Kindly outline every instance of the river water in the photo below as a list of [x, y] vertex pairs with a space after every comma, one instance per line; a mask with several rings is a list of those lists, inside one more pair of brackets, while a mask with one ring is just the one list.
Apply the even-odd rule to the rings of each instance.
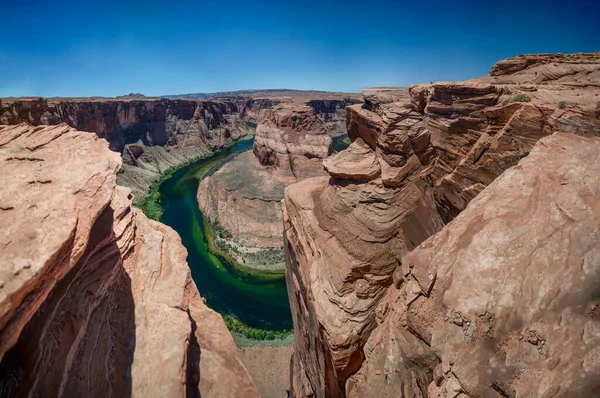
[[180, 236], [188, 252], [187, 260], [194, 280], [201, 294], [206, 299], [208, 306], [223, 314], [233, 315], [249, 326], [273, 330], [291, 329], [293, 327], [285, 281], [283, 274], [275, 275], [261, 275], [246, 273], [233, 268], [227, 261], [214, 255], [208, 250], [202, 217], [197, 200], [197, 192], [200, 180], [215, 167], [242, 151], [252, 147], [253, 139], [244, 140], [205, 159], [200, 160], [179, 170], [170, 178], [164, 181], [160, 187], [161, 200], [163, 211], [161, 222], [173, 228]]

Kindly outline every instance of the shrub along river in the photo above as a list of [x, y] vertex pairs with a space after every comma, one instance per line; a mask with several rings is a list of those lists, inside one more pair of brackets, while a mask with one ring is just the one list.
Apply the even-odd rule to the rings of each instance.
[[202, 296], [210, 307], [224, 315], [231, 315], [247, 325], [256, 328], [274, 330], [290, 329], [293, 327], [285, 281], [283, 274], [263, 274], [243, 271], [235, 267], [225, 259], [217, 256], [209, 251], [206, 236], [208, 232], [197, 202], [197, 192], [200, 180], [217, 167], [240, 152], [252, 147], [253, 139], [239, 141], [234, 145], [215, 154], [208, 158], [197, 161], [178, 170], [160, 185], [159, 192], [163, 212], [160, 220], [178, 232], [188, 252], [187, 260], [194, 280]]

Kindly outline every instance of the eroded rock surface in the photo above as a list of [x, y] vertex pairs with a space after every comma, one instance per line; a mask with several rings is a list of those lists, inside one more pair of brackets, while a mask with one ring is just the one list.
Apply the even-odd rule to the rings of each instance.
[[106, 141], [93, 134], [79, 132], [63, 124], [51, 127], [0, 126], [0, 161], [7, 172], [0, 176], [3, 188], [0, 192], [0, 342], [0, 388], [2, 395], [101, 396], [219, 396], [258, 395], [249, 375], [236, 356], [235, 345], [220, 316], [206, 307], [198, 293], [185, 260], [187, 254], [175, 232], [166, 226], [149, 220], [138, 210], [131, 207], [132, 195], [130, 190], [116, 185], [116, 173], [121, 164], [119, 155], [109, 150]]
[[462, 213], [443, 229], [402, 259], [396, 288], [389, 289], [378, 325], [364, 347], [366, 359], [360, 370], [346, 382], [347, 396], [372, 397], [399, 395], [441, 397], [465, 395], [476, 396], [540, 397], [545, 396], [592, 396], [599, 388], [600, 301], [597, 294], [600, 277], [600, 176], [600, 139], [557, 133], [541, 140], [526, 158], [503, 174], [475, 198]]
[[323, 123], [317, 116], [313, 108], [303, 104], [287, 103], [264, 111], [262, 120], [257, 129], [253, 151], [261, 164], [285, 168], [289, 168], [294, 158], [300, 156], [311, 158], [323, 158], [332, 153], [332, 141]]
[[[546, 75], [544, 84], [535, 84], [541, 65], [537, 62], [501, 76], [490, 76], [463, 83], [440, 83], [412, 86], [410, 90], [390, 89], [371, 89], [365, 93], [365, 104], [348, 106], [348, 133], [354, 143], [348, 150], [325, 161], [331, 178], [309, 179], [286, 188], [283, 208], [288, 263], [286, 275], [296, 331], [291, 386], [293, 396], [384, 396], [402, 392], [406, 395], [427, 396], [427, 389], [436, 374], [439, 382], [439, 352], [428, 347], [427, 335], [419, 334], [432, 325], [416, 324], [399, 330], [394, 324], [384, 332], [380, 325], [391, 311], [401, 311], [392, 295], [398, 285], [409, 302], [430, 292], [437, 275], [425, 268], [418, 279], [406, 279], [410, 271], [398, 266], [405, 255], [444, 227], [466, 208], [469, 203], [499, 176], [529, 154], [537, 141], [556, 132], [566, 132], [586, 136], [600, 136], [600, 122], [597, 111], [600, 89], [594, 82], [600, 70], [599, 57], [595, 54], [586, 57], [585, 73]], [[457, 396], [462, 392], [476, 393], [475, 389], [467, 389], [462, 380], [449, 379], [445, 386], [448, 396]], [[397, 346], [381, 349], [383, 334]], [[355, 170], [357, 158], [368, 163], [362, 171]], [[438, 308], [433, 308], [430, 320], [446, 314], [437, 314]], [[428, 313], [429, 308], [415, 308], [416, 313]], [[574, 63], [565, 61], [560, 67], [567, 69]], [[560, 157], [548, 166], [560, 167]], [[412, 361], [399, 363], [400, 354]], [[588, 145], [597, 146], [597, 141], [591, 139]], [[496, 66], [494, 75], [505, 66]], [[395, 378], [401, 382], [386, 382]]]
[[200, 183], [198, 194], [199, 207], [208, 220], [218, 226], [217, 245], [227, 251], [239, 264], [255, 268], [271, 270], [282, 270], [285, 264], [281, 237], [283, 233], [280, 203], [286, 186], [306, 178], [325, 175], [321, 160], [333, 151], [331, 134], [339, 134], [338, 120], [341, 106], [354, 101], [344, 100], [314, 100], [307, 103], [301, 102], [283, 103], [263, 111], [260, 123], [257, 128], [253, 151], [242, 153]]

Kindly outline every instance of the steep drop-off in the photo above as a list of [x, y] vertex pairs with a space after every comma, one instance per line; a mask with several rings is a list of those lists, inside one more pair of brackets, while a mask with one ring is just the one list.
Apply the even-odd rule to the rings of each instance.
[[[478, 395], [492, 388], [507, 396], [530, 396], [532, 375], [519, 378], [519, 371], [491, 378], [477, 377], [483, 372], [494, 373], [498, 366], [485, 362], [483, 348], [516, 350], [504, 339], [509, 324], [517, 340], [538, 330], [536, 314], [545, 317], [558, 336], [583, 330], [595, 333], [583, 319], [571, 327], [562, 323], [547, 301], [560, 297], [560, 270], [567, 266], [558, 258], [543, 262], [546, 254], [533, 255], [530, 248], [543, 247], [549, 235], [535, 228], [556, 215], [565, 214], [553, 232], [568, 239], [571, 229], [565, 222], [585, 221], [564, 244], [570, 264], [583, 263], [584, 267], [574, 268], [565, 289], [577, 289], [576, 281], [597, 276], [600, 265], [590, 248], [599, 243], [594, 232], [585, 247], [576, 247], [599, 215], [594, 203], [598, 195], [598, 141], [560, 134], [539, 144], [536, 154], [488, 190], [494, 180], [529, 154], [537, 141], [558, 131], [587, 136], [600, 136], [600, 88], [597, 83], [600, 72], [600, 54], [537, 57], [541, 60], [498, 75], [505, 65], [520, 61], [501, 61], [490, 76], [463, 83], [440, 83], [412, 86], [409, 92], [385, 88], [368, 90], [364, 104], [348, 107], [348, 133], [353, 142], [348, 149], [322, 162], [330, 176], [306, 180], [286, 188], [283, 205], [287, 260], [286, 277], [296, 332], [292, 365], [291, 394], [296, 397], [391, 396], [439, 396]], [[512, 247], [520, 262], [504, 261], [492, 247], [510, 238], [491, 227], [481, 242], [473, 240], [471, 260], [456, 268], [472, 279], [472, 285], [457, 283], [451, 302], [444, 294], [452, 284], [451, 257], [414, 264], [402, 258], [431, 236], [436, 235], [411, 255], [424, 251], [443, 257], [453, 249], [459, 262], [464, 260], [457, 239], [474, 239], [472, 230], [456, 227], [458, 220], [444, 228], [482, 191], [486, 192], [476, 208], [495, 209], [514, 198], [514, 220], [536, 219], [530, 223], [524, 222], [507, 242], [519, 243], [518, 236], [528, 236], [533, 242]], [[499, 304], [486, 286], [477, 284], [478, 278], [488, 278], [492, 264], [511, 289]], [[586, 386], [574, 386], [575, 364], [566, 364], [563, 390], [549, 382], [537, 391], [584, 391]], [[557, 205], [557, 210], [533, 211], [537, 208], [554, 208], [552, 177], [564, 175], [566, 193], [570, 199]], [[563, 353], [558, 344], [547, 358], [533, 358], [530, 369], [557, 368]], [[594, 294], [568, 297], [585, 304], [568, 309], [575, 312], [588, 305], [594, 318]], [[443, 234], [456, 234], [455, 246], [431, 247]], [[598, 361], [589, 355], [582, 375], [597, 374]], [[529, 286], [526, 280], [534, 276], [547, 280], [542, 287]], [[541, 334], [531, 344], [536, 352], [545, 353]], [[493, 214], [472, 217], [485, 228]], [[520, 324], [506, 312], [526, 311]], [[528, 183], [528, 191], [510, 185], [516, 180]], [[589, 163], [589, 173], [584, 167], [568, 168], [562, 166]], [[511, 359], [517, 369], [529, 359]], [[464, 320], [456, 318], [455, 311], [466, 315]], [[592, 333], [584, 343], [594, 345]], [[583, 212], [581, 218], [573, 215], [576, 208]], [[549, 176], [536, 180], [541, 170]], [[463, 329], [452, 329], [452, 322]]]
[[0, 176], [3, 188], [0, 192], [0, 342], [0, 390], [2, 396], [201, 396], [258, 396], [250, 377], [236, 355], [235, 345], [220, 315], [206, 307], [196, 288], [185, 260], [187, 254], [176, 233], [164, 225], [149, 220], [138, 210], [131, 207], [132, 195], [130, 190], [116, 185], [116, 176], [121, 163], [119, 155], [109, 150], [106, 141], [93, 134], [79, 132], [61, 123], [53, 127], [0, 126], [0, 161], [8, 172]]

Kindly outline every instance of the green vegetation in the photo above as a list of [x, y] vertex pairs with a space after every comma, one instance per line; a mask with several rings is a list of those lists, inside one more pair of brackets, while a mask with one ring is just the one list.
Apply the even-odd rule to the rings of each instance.
[[529, 102], [531, 101], [530, 97], [524, 94], [519, 94], [513, 98], [512, 101], [513, 102]]
[[233, 333], [238, 333], [250, 339], [257, 340], [269, 340], [284, 339], [293, 334], [293, 329], [278, 331], [269, 330], [251, 327], [245, 324], [238, 319], [230, 315], [224, 315], [223, 318], [228, 329]]
[[[203, 224], [204, 234], [209, 252], [216, 256], [223, 264], [230, 266], [230, 271], [241, 276], [248, 275], [258, 275], [262, 277], [275, 279], [284, 278], [285, 270], [256, 269], [249, 267], [243, 266], [236, 261], [230, 252], [237, 252], [237, 249], [225, 242], [221, 242], [221, 246], [217, 245], [217, 240], [231, 238], [231, 234], [219, 225], [215, 223], [211, 223], [203, 216]], [[282, 255], [273, 258], [269, 257], [271, 254], [276, 255], [277, 249], [273, 249], [263, 254], [267, 257], [262, 259], [265, 265], [274, 264], [276, 260], [279, 264], [285, 261], [282, 250]], [[247, 253], [244, 255], [250, 257]]]
[[506, 87], [502, 89], [503, 93], [508, 95], [512, 94], [512, 91], [508, 88]]
[[143, 197], [134, 201], [133, 205], [142, 210], [145, 215], [152, 220], [159, 221], [162, 215], [162, 206], [160, 200], [160, 187], [163, 182], [173, 176], [176, 171], [186, 166], [203, 158], [203, 156], [197, 156], [199, 157], [192, 158], [181, 164], [171, 167], [162, 173], [159, 178], [152, 183], [147, 194]]
[[567, 105], [566, 101], [560, 101], [558, 104], [559, 109], [564, 109]]
[[516, 84], [515, 82], [511, 81], [494, 81], [496, 82], [491, 82], [492, 85], [501, 85], [512, 84]]
[[537, 85], [548, 85], [548, 82], [536, 82]]
[[505, 99], [502, 103], [503, 106], [505, 106], [509, 104], [510, 103], [510, 99]]

